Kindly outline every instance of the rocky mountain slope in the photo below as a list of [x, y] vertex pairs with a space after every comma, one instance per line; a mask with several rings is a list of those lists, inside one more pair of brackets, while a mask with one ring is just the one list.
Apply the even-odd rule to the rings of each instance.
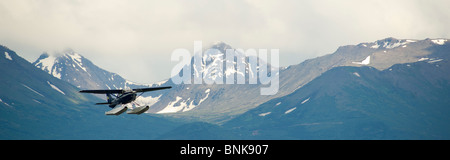
[[[221, 125], [194, 123], [180, 127], [162, 135], [160, 139], [201, 139], [206, 136], [215, 139], [450, 139], [450, 127], [446, 125], [450, 118], [450, 102], [448, 98], [450, 94], [450, 46], [434, 47], [428, 49], [433, 53], [427, 56], [431, 58], [421, 58], [417, 62], [394, 65], [381, 71], [373, 67], [368, 66], [358, 67], [347, 66], [337, 67], [325, 72], [321, 75], [291, 94], [270, 100], [251, 110]], [[187, 130], [189, 134], [176, 134], [179, 129]], [[209, 135], [227, 135], [225, 136], [211, 136]]]
[[286, 96], [271, 100], [252, 110], [230, 121], [224, 125], [230, 128], [236, 128], [245, 138], [256, 139], [445, 139], [449, 139], [450, 128], [445, 125], [450, 119], [448, 115], [450, 111], [449, 103], [450, 89], [449, 62], [447, 60], [438, 62], [428, 61], [394, 65], [386, 70], [380, 71], [371, 67], [338, 67], [326, 72], [300, 89]]
[[[444, 48], [449, 42], [445, 39], [432, 39], [418, 40], [387, 38], [377, 41], [339, 47], [334, 53], [327, 55], [307, 60], [297, 65], [290, 66], [286, 68], [280, 68], [279, 73], [279, 89], [277, 94], [270, 96], [260, 95], [261, 84], [249, 85], [180, 85], [166, 96], [161, 97], [161, 100], [153, 106], [153, 112], [159, 112], [163, 108], [169, 106], [176, 108], [180, 106], [189, 106], [191, 103], [196, 104], [202, 100], [201, 104], [196, 106], [196, 108], [187, 112], [180, 107], [177, 113], [170, 115], [179, 116], [193, 116], [209, 122], [222, 123], [230, 119], [271, 99], [287, 95], [302, 87], [323, 73], [335, 67], [344, 66], [353, 66], [357, 67], [368, 66], [373, 67], [379, 70], [384, 70], [396, 64], [410, 63], [422, 60], [439, 60], [439, 57], [431, 56], [432, 52], [431, 48]], [[211, 48], [233, 48], [225, 44], [210, 47]], [[225, 49], [222, 49], [220, 53], [224, 53]]]
[[[178, 126], [180, 123], [153, 116], [137, 116], [115, 117], [105, 116], [104, 113], [110, 108], [102, 106], [96, 106], [92, 104], [103, 101], [95, 96], [84, 94], [79, 94], [79, 89], [71, 84], [61, 80], [39, 69], [18, 55], [12, 50], [4, 46], [0, 46], [0, 80], [0, 139], [154, 139], [161, 134]], [[57, 72], [62, 74], [65, 72]]]

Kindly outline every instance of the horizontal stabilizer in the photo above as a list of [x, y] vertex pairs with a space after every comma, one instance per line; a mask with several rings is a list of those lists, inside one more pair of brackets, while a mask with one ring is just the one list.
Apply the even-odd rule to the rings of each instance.
[[106, 103], [96, 103], [96, 105], [107, 105], [112, 103], [104, 102]]
[[141, 107], [137, 107], [131, 110], [127, 111], [127, 114], [138, 114], [138, 115], [143, 113], [147, 111], [149, 108], [149, 106], [143, 106]]

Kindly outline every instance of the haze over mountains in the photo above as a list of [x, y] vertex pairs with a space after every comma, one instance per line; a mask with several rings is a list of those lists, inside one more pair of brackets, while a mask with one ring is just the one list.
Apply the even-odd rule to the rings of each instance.
[[[23, 127], [17, 127], [15, 120], [23, 120], [19, 117], [7, 118], [11, 114], [15, 115], [26, 114], [28, 108], [19, 112], [8, 110], [12, 106], [34, 106], [33, 111], [44, 106], [50, 110], [61, 110], [53, 107], [66, 101], [78, 112], [64, 110], [58, 111], [69, 117], [79, 115], [96, 107], [101, 108], [96, 118], [101, 119], [105, 109], [88, 103], [103, 101], [98, 98], [77, 93], [78, 89], [100, 89], [131, 88], [155, 86], [173, 86], [170, 90], [146, 93], [137, 102], [150, 105], [149, 113], [154, 114], [140, 116], [151, 117], [155, 114], [191, 121], [201, 121], [210, 123], [200, 123], [182, 124], [162, 119], [157, 119], [170, 125], [150, 138], [173, 139], [449, 139], [450, 128], [444, 124], [449, 121], [450, 105], [450, 88], [449, 43], [447, 39], [432, 39], [418, 40], [387, 38], [382, 40], [339, 47], [334, 53], [302, 62], [279, 70], [279, 92], [272, 96], [260, 96], [261, 84], [237, 84], [229, 85], [185, 84], [175, 85], [171, 80], [150, 84], [136, 84], [116, 74], [103, 70], [75, 51], [70, 49], [54, 54], [43, 53], [32, 65], [22, 59], [23, 63], [28, 69], [5, 70], [9, 77], [1, 81], [16, 84], [12, 85], [2, 84], [2, 117], [2, 123], [9, 124], [8, 134], [1, 137], [8, 137], [9, 133], [20, 131]], [[210, 75], [211, 68], [225, 62], [224, 51], [233, 47], [221, 42], [208, 47], [218, 49], [220, 53], [204, 52], [202, 71], [194, 71], [192, 77]], [[2, 68], [10, 64], [12, 59], [21, 59], [12, 51], [3, 46]], [[29, 83], [15, 81], [23, 70], [32, 70], [33, 74], [28, 78], [37, 80]], [[235, 68], [224, 68], [224, 75], [218, 75], [213, 78], [226, 78], [228, 74], [241, 75]], [[42, 101], [49, 101], [45, 96], [64, 100], [54, 104], [41, 105]], [[34, 79], [38, 75], [47, 74], [45, 79]], [[23, 91], [31, 96], [16, 96]], [[269, 63], [267, 70], [273, 70]], [[37, 132], [41, 127], [35, 127]], [[79, 103], [84, 105], [81, 109]], [[34, 65], [34, 69], [29, 68]]]

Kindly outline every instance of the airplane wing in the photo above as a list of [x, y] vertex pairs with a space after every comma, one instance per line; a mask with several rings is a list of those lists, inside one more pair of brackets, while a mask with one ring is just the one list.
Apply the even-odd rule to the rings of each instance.
[[[83, 93], [87, 93], [100, 94], [113, 94], [118, 93], [120, 94], [126, 92], [125, 90], [82, 90], [79, 92]], [[157, 87], [147, 88], [143, 88], [133, 89], [133, 91], [140, 92], [145, 92], [159, 90], [173, 88], [170, 86], [166, 87]]]
[[126, 91], [123, 90], [82, 90], [79, 92], [83, 93], [87, 93], [102, 94], [107, 94], [122, 93]]
[[133, 89], [133, 91], [140, 92], [145, 92], [159, 90], [173, 88], [170, 86], [166, 87], [157, 87], [147, 88], [143, 88]]

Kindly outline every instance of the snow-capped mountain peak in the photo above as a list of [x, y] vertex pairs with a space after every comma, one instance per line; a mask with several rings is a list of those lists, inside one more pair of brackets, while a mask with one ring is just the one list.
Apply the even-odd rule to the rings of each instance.
[[150, 85], [143, 85], [137, 84], [123, 78], [119, 75], [115, 73], [112, 73], [102, 69], [95, 65], [89, 60], [78, 53], [71, 49], [66, 49], [60, 52], [58, 51], [49, 53], [45, 52], [32, 64], [55, 77], [68, 82], [79, 88], [84, 89], [116, 89], [125, 88], [144, 87]]
[[[246, 55], [246, 49], [237, 49], [233, 48], [225, 42], [217, 41], [208, 47], [204, 48], [202, 53], [198, 52], [192, 58], [191, 62], [194, 77], [202, 77], [205, 82], [221, 82], [235, 74], [234, 79], [235, 83], [237, 79], [245, 79], [245, 82], [248, 83], [248, 77], [256, 77], [258, 72], [264, 71], [268, 69], [259, 66], [265, 66], [269, 68], [273, 68], [270, 64], [264, 61], [259, 62], [260, 60], [257, 56], [255, 57]], [[195, 60], [199, 60], [202, 62], [195, 62]], [[255, 60], [254, 63], [251, 59]], [[226, 51], [229, 50], [229, 53]]]
[[370, 43], [369, 44], [365, 46], [367, 46], [374, 49], [391, 49], [399, 47], [406, 47], [407, 45], [407, 44], [416, 42], [416, 40], [404, 39], [400, 40], [392, 37], [390, 37], [385, 39], [374, 41], [376, 42]]
[[[202, 49], [202, 52], [196, 52], [194, 56], [191, 60], [191, 73], [194, 79], [201, 78], [202, 83], [193, 85], [187, 84], [175, 85], [166, 95], [161, 97], [159, 101], [150, 107], [150, 112], [162, 114], [180, 112], [201, 112], [215, 110], [214, 112], [222, 112], [226, 113], [243, 111], [240, 107], [233, 106], [240, 106], [240, 102], [226, 103], [217, 97], [225, 97], [233, 99], [240, 97], [245, 97], [252, 99], [260, 94], [260, 88], [262, 83], [268, 81], [269, 77], [265, 78], [259, 78], [259, 82], [250, 83], [250, 78], [254, 78], [263, 72], [269, 75], [276, 69], [269, 64], [256, 56], [258, 55], [246, 56], [246, 49], [235, 49], [223, 42], [216, 42], [211, 45]], [[245, 94], [241, 90], [245, 90], [249, 92], [256, 94]], [[209, 85], [214, 84], [234, 84], [232, 85]], [[256, 84], [254, 85], [240, 85], [242, 84]], [[267, 71], [273, 69], [271, 73]], [[242, 107], [252, 107], [247, 105]], [[183, 69], [179, 72], [183, 73]], [[227, 106], [221, 106], [225, 104]]]
[[432, 39], [431, 41], [435, 44], [439, 45], [443, 45], [449, 40], [445, 39]]
[[365, 43], [361, 43], [357, 46], [362, 46], [373, 49], [392, 49], [400, 47], [405, 48], [409, 45], [419, 42], [427, 42], [434, 45], [443, 45], [449, 40], [447, 39], [438, 38], [436, 39], [427, 39], [423, 40], [407, 39], [398, 39], [391, 37], [380, 40], [378, 40], [374, 42]]
[[87, 72], [87, 70], [85, 66], [83, 66], [83, 60], [86, 59], [71, 49], [65, 49], [65, 50], [61, 52], [57, 51], [49, 53], [45, 52], [32, 64], [41, 69], [47, 72], [55, 77], [59, 79], [68, 75], [62, 74], [64, 66], [71, 66], [76, 70], [81, 70], [85, 72]]

